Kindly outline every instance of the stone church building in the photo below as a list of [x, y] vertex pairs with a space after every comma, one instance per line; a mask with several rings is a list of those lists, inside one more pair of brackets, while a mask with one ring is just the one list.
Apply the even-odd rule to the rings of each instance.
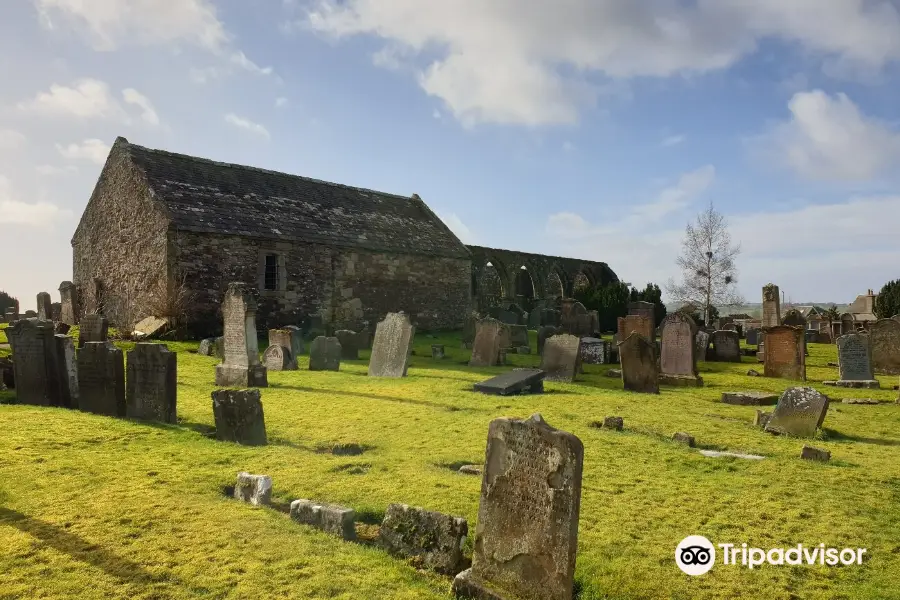
[[73, 278], [83, 312], [102, 312], [122, 321], [184, 309], [190, 326], [197, 332], [211, 332], [221, 327], [220, 303], [229, 281], [254, 283], [260, 292], [258, 321], [263, 328], [301, 322], [307, 315], [319, 315], [324, 323], [351, 328], [378, 321], [389, 311], [405, 310], [421, 329], [459, 329], [467, 312], [498, 300], [528, 302], [568, 294], [579, 284], [617, 281], [616, 274], [603, 263], [465, 246], [417, 195], [405, 197], [251, 167], [218, 162], [135, 145], [120, 136], [114, 144], [73, 237]]

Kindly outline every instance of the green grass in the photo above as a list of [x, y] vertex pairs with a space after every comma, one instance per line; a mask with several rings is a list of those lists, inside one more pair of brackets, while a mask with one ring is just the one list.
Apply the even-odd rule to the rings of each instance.
[[[834, 398], [873, 397], [885, 402], [877, 406], [833, 404], [816, 445], [833, 452], [830, 465], [799, 460], [803, 440], [768, 435], [750, 425], [755, 409], [719, 404], [720, 392], [735, 389], [784, 390], [791, 382], [745, 376], [755, 359], [738, 364], [702, 363], [704, 389], [664, 388], [659, 397], [622, 392], [620, 380], [605, 377], [606, 366], [590, 366], [577, 384], [547, 384], [545, 395], [502, 398], [474, 394], [471, 385], [505, 368], [470, 369], [461, 363], [469, 357], [453, 335], [432, 339], [419, 335], [408, 378], [397, 380], [366, 378], [366, 360], [344, 362], [339, 373], [306, 371], [270, 373], [263, 400], [270, 445], [258, 449], [210, 440], [213, 421], [210, 396], [216, 359], [190, 353], [197, 343], [169, 343], [179, 354], [178, 427], [95, 416], [74, 411], [4, 404], [0, 414], [0, 598], [449, 598], [450, 579], [423, 572], [372, 547], [345, 542], [295, 524], [279, 510], [256, 508], [223, 497], [223, 490], [241, 470], [271, 475], [279, 503], [302, 497], [350, 505], [368, 522], [377, 523], [389, 503], [402, 502], [466, 517], [474, 532], [481, 478], [456, 474], [445, 465], [482, 462], [488, 422], [499, 416], [525, 417], [539, 411], [551, 425], [576, 433], [586, 445], [576, 580], [581, 599], [696, 598], [848, 599], [900, 598], [900, 406], [894, 404], [896, 377], [882, 378], [883, 391], [825, 389], [819, 382], [836, 377], [834, 346], [811, 344], [808, 373], [812, 384]], [[673, 561], [675, 545], [689, 534], [765, 548], [803, 544], [868, 548], [867, 563], [848, 567], [767, 566], [752, 570], [717, 565], [709, 574], [695, 579], [681, 573]], [[766, 455], [766, 460], [709, 459], [669, 440], [674, 431], [689, 431], [703, 447]], [[315, 450], [341, 443], [357, 443], [371, 448], [359, 456], [336, 456]], [[625, 432], [611, 432], [587, 427], [605, 415], [624, 416]], [[446, 343], [449, 359], [431, 360], [430, 343]], [[513, 355], [516, 365], [536, 365], [539, 357]]]

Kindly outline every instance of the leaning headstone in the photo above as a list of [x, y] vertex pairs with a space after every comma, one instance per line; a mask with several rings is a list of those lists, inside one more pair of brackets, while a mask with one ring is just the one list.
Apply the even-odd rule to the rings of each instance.
[[268, 333], [268, 346], [276, 345], [280, 346], [286, 350], [287, 361], [285, 365], [281, 370], [297, 370], [297, 356], [295, 352], [297, 345], [297, 340], [302, 350], [302, 338], [298, 328], [296, 335], [294, 330], [287, 328], [270, 329]]
[[510, 325], [509, 329], [510, 331], [510, 345], [516, 347], [525, 347], [530, 345], [527, 326], [523, 325]]
[[82, 348], [86, 342], [104, 342], [108, 340], [108, 322], [105, 316], [97, 314], [90, 314], [82, 317], [80, 321], [78, 348]]
[[242, 472], [237, 474], [237, 479], [234, 491], [234, 497], [239, 500], [257, 506], [266, 506], [271, 503], [272, 485], [272, 481], [270, 477], [266, 475], [252, 475], [246, 472]]
[[358, 335], [355, 331], [343, 329], [334, 332], [334, 337], [336, 337], [340, 343], [341, 347], [341, 360], [359, 360], [359, 344]]
[[310, 345], [309, 356], [309, 371], [339, 371], [341, 358], [341, 348], [340, 343], [336, 337], [317, 336]]
[[736, 331], [722, 330], [713, 331], [712, 340], [715, 360], [721, 362], [741, 362], [740, 340]]
[[78, 365], [76, 358], [76, 352], [73, 338], [66, 335], [56, 334], [55, 339], [57, 364], [57, 379], [59, 386], [60, 402], [61, 406], [71, 408], [78, 408], [80, 395], [79, 390]]
[[861, 334], [854, 333], [841, 336], [837, 340], [839, 371], [839, 380], [834, 384], [841, 387], [879, 387], [879, 382], [875, 379], [872, 361], [872, 356], [869, 336]]
[[542, 370], [525, 368], [503, 373], [492, 378], [474, 385], [474, 390], [482, 393], [503, 396], [524, 393], [542, 393], [545, 374]]
[[116, 347], [110, 342], [89, 342], [77, 352], [79, 394], [79, 410], [97, 414], [118, 417], [124, 417], [126, 413], [124, 357], [122, 350]]
[[508, 325], [492, 318], [486, 318], [479, 321], [476, 326], [476, 331], [471, 358], [468, 364], [474, 367], [486, 367], [500, 365], [500, 350], [510, 346], [509, 340], [510, 336]]
[[52, 302], [50, 294], [46, 292], [41, 292], [37, 294], [37, 318], [41, 320], [52, 320]]
[[621, 368], [621, 373], [624, 389], [637, 392], [659, 394], [659, 372], [655, 345], [637, 332], [633, 332], [623, 341], [618, 343]]
[[283, 346], [275, 344], [268, 347], [263, 354], [263, 363], [267, 371], [280, 371], [291, 370], [292, 361], [289, 350]]
[[580, 369], [580, 339], [574, 335], [568, 334], [557, 334], [546, 340], [544, 345], [540, 367], [545, 373], [545, 379], [549, 381], [564, 382], [573, 382]]
[[608, 364], [609, 360], [608, 342], [598, 338], [586, 337], [580, 339], [580, 355], [582, 364]]
[[248, 389], [242, 390], [225, 389], [212, 391], [212, 406], [216, 429], [216, 439], [251, 446], [261, 446], [267, 444], [266, 430], [261, 395], [259, 389]]
[[508, 598], [570, 600], [573, 594], [584, 450], [582, 442], [574, 435], [551, 427], [537, 414], [526, 420], [503, 418], [493, 420], [490, 425], [475, 536], [472, 567], [456, 576], [452, 585], [455, 595], [483, 599]]
[[770, 283], [762, 288], [763, 303], [762, 320], [762, 327], [772, 327], [781, 325], [780, 294], [779, 288], [774, 284]]
[[392, 555], [413, 559], [427, 569], [447, 575], [454, 575], [460, 572], [464, 560], [462, 549], [469, 529], [465, 519], [402, 504], [389, 504], [379, 531], [379, 546]]
[[153, 343], [138, 343], [127, 354], [126, 377], [126, 416], [135, 419], [173, 423], [177, 423], [177, 353], [169, 351], [166, 345]]
[[869, 330], [873, 366], [876, 372], [887, 374], [900, 374], [900, 323], [892, 319], [878, 319]]
[[260, 362], [257, 337], [256, 320], [257, 301], [255, 288], [239, 282], [229, 283], [222, 306], [224, 325], [224, 360], [215, 368], [215, 385], [222, 387], [267, 387], [267, 370]]
[[16, 399], [18, 404], [45, 406], [62, 406], [58, 353], [57, 345], [52, 322], [22, 319], [16, 321], [4, 330], [11, 346], [13, 354], [13, 364]]
[[780, 326], [765, 328], [764, 376], [806, 381], [806, 369], [804, 352], [803, 331], [800, 327], [781, 325]]
[[702, 385], [702, 380], [698, 374], [696, 355], [695, 335], [696, 327], [691, 317], [683, 313], [676, 312], [666, 317], [662, 324], [660, 367], [660, 377], [662, 382], [673, 385]]
[[828, 409], [829, 401], [827, 397], [810, 387], [794, 387], [786, 390], [780, 398], [771, 416], [765, 426], [765, 430], [773, 433], [786, 434], [798, 437], [814, 437], [817, 429], [822, 425]]
[[695, 342], [696, 356], [698, 361], [707, 361], [707, 352], [709, 348], [710, 340], [710, 334], [703, 330], [699, 330], [695, 336]]
[[61, 299], [61, 306], [60, 321], [72, 326], [78, 324], [79, 311], [76, 286], [71, 281], [63, 281], [59, 287], [59, 291]]
[[356, 541], [355, 522], [355, 512], [352, 508], [326, 503], [319, 503], [306, 499], [298, 499], [291, 502], [289, 513], [291, 519], [298, 523], [310, 526], [339, 537], [347, 541]]
[[369, 376], [380, 377], [406, 377], [414, 339], [415, 330], [405, 312], [388, 313], [383, 320], [377, 324], [371, 354], [368, 371]]

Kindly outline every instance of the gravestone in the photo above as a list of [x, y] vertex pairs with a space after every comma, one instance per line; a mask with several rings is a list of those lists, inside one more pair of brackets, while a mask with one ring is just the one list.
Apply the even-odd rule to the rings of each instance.
[[257, 293], [254, 288], [239, 282], [231, 282], [226, 291], [222, 306], [224, 325], [224, 360], [215, 368], [215, 385], [222, 387], [267, 387], [267, 370], [260, 362], [256, 327]]
[[746, 340], [748, 345], [752, 345], [754, 346], [758, 345], [759, 337], [759, 330], [755, 328], [748, 328], [746, 331]]
[[169, 351], [166, 345], [153, 343], [137, 343], [133, 350], [127, 351], [126, 380], [126, 417], [144, 420], [177, 424], [177, 354]]
[[225, 359], [225, 340], [224, 336], [220, 336], [214, 339], [214, 349], [213, 356], [214, 356], [220, 359]]
[[110, 342], [89, 342], [77, 352], [79, 394], [79, 410], [96, 414], [123, 418], [126, 414], [124, 354]]
[[272, 486], [272, 482], [271, 477], [264, 475], [253, 475], [246, 472], [242, 472], [237, 474], [237, 479], [234, 491], [234, 498], [241, 501], [249, 503], [255, 506], [267, 506], [271, 504]]
[[482, 382], [474, 384], [474, 390], [486, 394], [503, 396], [524, 393], [543, 393], [544, 371], [538, 369], [522, 368], [501, 374]]
[[76, 286], [71, 281], [63, 281], [59, 287], [59, 291], [61, 299], [61, 308], [60, 321], [72, 326], [78, 324], [79, 311], [77, 291]]
[[721, 362], [741, 362], [740, 340], [736, 331], [722, 330], [713, 331], [712, 337], [712, 341], [715, 360]]
[[205, 338], [199, 343], [198, 347], [197, 354], [203, 356], [215, 356], [215, 338]]
[[60, 302], [51, 303], [51, 313], [50, 320], [60, 324], [65, 325], [67, 328], [71, 326], [60, 322], [62, 311], [62, 306]]
[[55, 334], [55, 340], [60, 400], [60, 406], [71, 408], [79, 408], [79, 392], [78, 369], [74, 340], [67, 335]]
[[850, 313], [843, 313], [840, 318], [841, 322], [840, 327], [840, 331], [841, 335], [856, 332], [855, 321], [855, 317]]
[[642, 316], [651, 320], [655, 320], [655, 304], [651, 302], [641, 301], [633, 301], [628, 303], [627, 309], [628, 311], [628, 315], [635, 315]]
[[62, 406], [62, 398], [57, 345], [52, 322], [34, 320], [20, 319], [5, 329], [13, 354], [13, 366], [17, 404], [44, 406]]
[[702, 385], [702, 380], [698, 374], [696, 355], [695, 334], [697, 328], [692, 318], [686, 314], [676, 312], [666, 317], [662, 323], [660, 366], [660, 377], [663, 383], [678, 385]]
[[842, 387], [851, 386], [853, 382], [869, 382], [865, 387], [878, 387], [878, 382], [874, 376], [874, 370], [872, 362], [872, 355], [869, 335], [851, 333], [839, 337], [837, 341], [839, 372], [839, 381], [834, 383]]
[[432, 354], [432, 358], [436, 360], [444, 359], [446, 355], [445, 352], [445, 346], [442, 344], [432, 344], [431, 346]]
[[331, 337], [319, 336], [313, 340], [310, 346], [309, 355], [309, 371], [339, 371], [341, 356], [341, 348], [340, 343], [336, 337]]
[[33, 310], [26, 310], [24, 314], [24, 318], [29, 319], [36, 319], [37, 317], [37, 312]]
[[510, 335], [510, 345], [514, 347], [526, 347], [530, 345], [527, 326], [523, 325], [512, 325], [509, 327]]
[[695, 343], [696, 357], [698, 361], [707, 361], [707, 354], [710, 343], [710, 337], [709, 333], [703, 330], [699, 330], [695, 336]]
[[757, 391], [737, 391], [733, 392], [722, 392], [721, 401], [726, 404], [742, 406], [760, 406], [773, 405], [777, 403], [779, 396], [773, 393]]
[[477, 323], [472, 355], [468, 364], [474, 367], [484, 367], [500, 365], [500, 350], [510, 347], [510, 336], [508, 326], [493, 318], [484, 318]]
[[355, 331], [343, 329], [334, 332], [334, 335], [338, 340], [341, 346], [341, 360], [358, 360], [360, 347], [358, 335]]
[[291, 502], [289, 512], [290, 518], [296, 522], [313, 527], [348, 541], [355, 541], [357, 538], [355, 530], [355, 512], [352, 508], [326, 503], [319, 503], [306, 499], [298, 499]]
[[892, 319], [878, 319], [869, 330], [869, 335], [872, 359], [874, 370], [879, 373], [890, 374], [900, 374], [900, 323]]
[[52, 302], [50, 294], [46, 292], [41, 292], [37, 294], [37, 318], [41, 320], [52, 320]]
[[765, 328], [764, 376], [806, 381], [806, 374], [803, 335], [803, 330], [798, 327], [780, 325], [780, 326]]
[[427, 569], [447, 575], [454, 575], [460, 572], [464, 559], [462, 551], [468, 531], [467, 521], [462, 518], [397, 503], [389, 505], [379, 531], [378, 545], [392, 555], [413, 559]]
[[796, 327], [801, 327], [805, 332], [807, 325], [807, 321], [797, 309], [790, 309], [783, 316], [781, 324]]
[[585, 337], [580, 339], [580, 358], [582, 364], [608, 364], [609, 360], [608, 342], [598, 338], [589, 337]]
[[414, 341], [415, 329], [410, 322], [408, 315], [402, 312], [388, 313], [383, 320], [377, 324], [371, 354], [367, 375], [375, 377], [406, 377]]
[[455, 576], [452, 589], [457, 596], [483, 599], [510, 598], [533, 600], [571, 600], [573, 592], [584, 453], [583, 443], [573, 434], [555, 429], [548, 425], [538, 413], [526, 420], [499, 418], [490, 422], [471, 568]]
[[80, 321], [78, 348], [82, 348], [86, 342], [104, 342], [108, 340], [108, 322], [105, 316], [97, 314], [90, 314], [82, 317]]
[[281, 370], [297, 370], [297, 356], [294, 351], [299, 348], [302, 352], [302, 337], [298, 328], [292, 330], [286, 327], [279, 329], [270, 329], [268, 332], [268, 347], [275, 345], [280, 346], [286, 350], [285, 356], [287, 357], [285, 365]]
[[829, 401], [827, 397], [810, 387], [791, 387], [784, 392], [765, 426], [765, 430], [773, 433], [786, 434], [798, 437], [814, 437], [817, 429], [822, 425], [828, 409]]
[[544, 344], [549, 337], [561, 332], [558, 328], [552, 325], [545, 325], [538, 330], [537, 337], [537, 350], [540, 356], [543, 352]]
[[225, 389], [212, 391], [212, 406], [216, 429], [216, 439], [251, 446], [261, 446], [267, 444], [266, 430], [261, 395], [259, 389], [246, 389], [242, 390]]
[[774, 284], [770, 283], [762, 288], [763, 303], [762, 320], [762, 327], [772, 327], [781, 325], [780, 292], [779, 288]]
[[290, 344], [289, 348], [291, 351], [291, 356], [294, 362], [296, 363], [305, 350], [303, 337], [301, 328], [295, 325], [288, 325], [282, 328], [282, 329], [290, 332]]
[[289, 350], [283, 346], [275, 344], [267, 347], [263, 354], [263, 364], [268, 372], [273, 371], [280, 371], [291, 370], [292, 361]]
[[616, 319], [618, 328], [617, 337], [618, 342], [624, 341], [632, 332], [636, 332], [645, 337], [651, 343], [655, 343], [655, 329], [653, 319], [642, 315], [630, 315]]
[[621, 367], [621, 373], [624, 389], [637, 392], [659, 394], [659, 370], [656, 355], [656, 346], [637, 332], [633, 332], [624, 341], [617, 343]]
[[558, 334], [546, 339], [543, 350], [540, 369], [544, 371], [546, 380], [560, 382], [573, 382], [580, 369], [580, 339], [572, 334]]
[[464, 348], [471, 348], [474, 342], [476, 334], [477, 324], [480, 319], [480, 317], [478, 313], [474, 311], [470, 311], [466, 316], [463, 323], [462, 342]]

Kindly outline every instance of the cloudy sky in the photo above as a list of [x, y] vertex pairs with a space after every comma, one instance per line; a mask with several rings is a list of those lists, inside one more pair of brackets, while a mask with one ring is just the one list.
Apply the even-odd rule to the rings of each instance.
[[900, 5], [879, 0], [305, 0], [3, 0], [0, 17], [0, 286], [31, 308], [37, 291], [54, 290], [72, 274], [71, 238], [112, 142], [118, 134], [138, 144], [408, 195], [418, 193], [467, 243], [606, 261], [626, 282], [662, 282], [677, 274], [674, 263], [685, 223], [711, 202], [729, 218], [733, 237], [742, 244], [739, 284], [747, 299], [758, 302], [761, 285], [774, 280], [791, 299], [843, 302], [898, 276], [897, 219], [900, 209]]

